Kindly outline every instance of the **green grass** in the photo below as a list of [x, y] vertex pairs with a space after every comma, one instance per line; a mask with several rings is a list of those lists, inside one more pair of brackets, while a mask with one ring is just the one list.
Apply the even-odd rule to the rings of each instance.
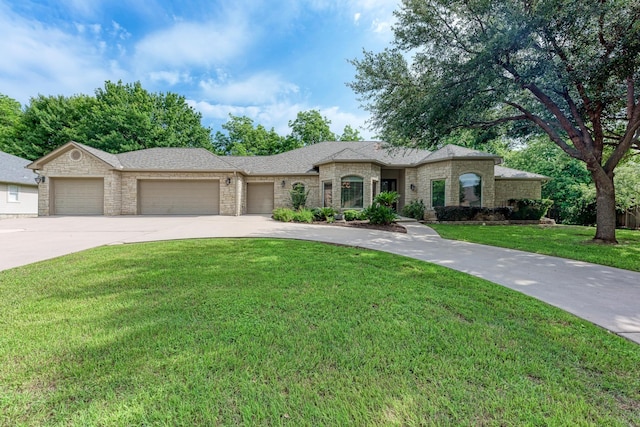
[[239, 239], [178, 241], [104, 247], [0, 273], [0, 424], [5, 425], [397, 425], [640, 425], [640, 347], [544, 303], [474, 277], [412, 259], [379, 252], [300, 241]]
[[583, 261], [635, 271], [640, 271], [640, 231], [634, 230], [617, 230], [616, 234], [619, 245], [604, 245], [591, 242], [596, 232], [594, 227], [569, 226], [540, 226], [536, 225], [526, 226], [496, 226], [437, 224], [428, 224], [445, 239], [459, 240], [521, 250], [536, 253]]

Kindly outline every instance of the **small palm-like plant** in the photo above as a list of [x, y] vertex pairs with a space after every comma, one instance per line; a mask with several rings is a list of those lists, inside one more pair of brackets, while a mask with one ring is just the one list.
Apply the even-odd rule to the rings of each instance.
[[374, 204], [379, 204], [379, 205], [391, 208], [398, 202], [399, 198], [399, 194], [393, 190], [389, 192], [382, 192], [375, 196], [374, 201], [373, 199]]

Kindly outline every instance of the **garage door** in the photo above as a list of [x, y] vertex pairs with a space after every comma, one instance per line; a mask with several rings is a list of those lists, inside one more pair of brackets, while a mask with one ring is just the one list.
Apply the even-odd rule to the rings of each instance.
[[272, 213], [274, 206], [274, 183], [247, 183], [247, 214], [268, 214]]
[[219, 214], [219, 189], [220, 185], [218, 180], [140, 180], [138, 189], [139, 203], [139, 213], [145, 215], [206, 215]]
[[102, 178], [84, 178], [80, 179], [60, 178], [52, 178], [53, 190], [53, 212], [57, 215], [102, 215], [104, 203], [104, 182]]

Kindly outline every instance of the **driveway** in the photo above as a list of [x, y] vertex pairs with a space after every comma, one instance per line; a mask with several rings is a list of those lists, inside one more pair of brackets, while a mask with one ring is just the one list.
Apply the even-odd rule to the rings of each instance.
[[473, 275], [516, 290], [563, 309], [640, 344], [640, 273], [631, 272], [582, 262], [475, 244], [441, 239], [432, 229], [418, 224], [405, 224], [408, 234], [385, 232], [352, 228], [275, 222], [266, 216], [249, 216], [238, 217], [212, 216], [192, 217], [135, 216], [127, 217], [48, 217], [0, 220], [0, 270], [11, 268], [103, 245], [190, 238], [237, 237], [263, 237], [290, 238], [343, 244], [395, 253], [441, 265]]

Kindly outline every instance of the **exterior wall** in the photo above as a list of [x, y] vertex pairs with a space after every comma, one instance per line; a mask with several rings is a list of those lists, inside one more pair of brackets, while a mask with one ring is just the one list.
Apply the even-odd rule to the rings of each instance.
[[[372, 189], [374, 182], [377, 182], [377, 191], [380, 191], [381, 170], [380, 166], [370, 163], [333, 163], [320, 166], [320, 173], [318, 185], [319, 190], [322, 182], [328, 181], [332, 181], [332, 190], [333, 208], [337, 209], [341, 209], [341, 182], [343, 177], [350, 176], [358, 176], [363, 178], [363, 208], [371, 205], [373, 197]], [[321, 206], [322, 201], [319, 197], [317, 206]]]
[[541, 182], [538, 180], [528, 180], [506, 179], [496, 179], [495, 184], [495, 200], [496, 206], [506, 206], [509, 199], [523, 199], [521, 198], [537, 199], [541, 199]]
[[458, 205], [458, 198], [454, 203], [453, 193], [451, 189], [452, 173], [451, 161], [444, 161], [442, 162], [432, 163], [420, 166], [416, 171], [417, 187], [415, 198], [423, 200], [428, 211], [432, 209], [432, 181], [437, 180], [445, 180], [445, 205]]
[[105, 215], [120, 215], [121, 207], [120, 182], [119, 171], [110, 170], [108, 165], [85, 152], [79, 160], [72, 160], [69, 155], [69, 149], [47, 163], [39, 173], [47, 178], [39, 187], [39, 193], [38, 214], [42, 216], [47, 216], [53, 214], [50, 211], [51, 199], [50, 188], [51, 178], [61, 177], [68, 178], [103, 178], [105, 187], [104, 192], [104, 211]]
[[[38, 187], [22, 184], [4, 183], [0, 183], [0, 218], [4, 218], [22, 216], [36, 216], [38, 212]], [[9, 199], [8, 187], [14, 185], [18, 187], [18, 202], [10, 202]]]
[[[419, 185], [418, 176], [418, 172], [417, 168], [406, 168], [404, 175], [404, 185], [402, 190], [401, 190], [403, 194], [401, 206], [399, 206], [399, 210], [406, 205], [410, 203], [415, 200], [424, 199], [420, 194], [421, 189]], [[410, 189], [412, 184], [414, 185], [414, 190]]]

